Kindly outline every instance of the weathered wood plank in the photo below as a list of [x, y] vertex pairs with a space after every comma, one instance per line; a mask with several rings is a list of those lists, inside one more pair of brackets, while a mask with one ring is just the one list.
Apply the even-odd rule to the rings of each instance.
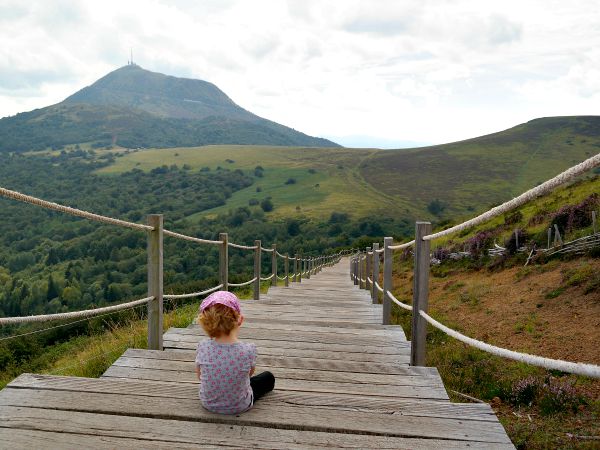
[[[281, 378], [275, 370], [276, 384], [276, 389], [288, 391], [320, 392], [329, 393], [342, 393], [385, 397], [416, 398], [444, 400], [449, 399], [443, 386], [393, 385], [380, 385], [327, 381], [319, 381], [303, 379]], [[176, 383], [188, 383], [199, 384], [194, 373], [188, 370], [161, 370], [111, 365], [102, 376], [106, 378], [123, 378], [135, 380], [141, 380], [162, 381]]]
[[[431, 400], [353, 396], [348, 394], [308, 393], [277, 390], [260, 401], [267, 403], [284, 403], [292, 405], [298, 405], [361, 410], [367, 410], [378, 413], [411, 415], [416, 417], [424, 415], [432, 417], [449, 417], [458, 419], [496, 421], [497, 420], [490, 406], [486, 404], [466, 404], [435, 401]], [[91, 381], [85, 378], [24, 374], [11, 384], [11, 388], [34, 388], [41, 389], [121, 394], [188, 399], [198, 397], [198, 385], [186, 383], [181, 384], [155, 381], [138, 381], [126, 379], [114, 379], [102, 378]]]
[[[362, 353], [358, 352], [354, 353], [345, 353], [338, 351], [312, 350], [290, 348], [270, 347], [262, 343], [259, 347], [259, 353], [262, 355], [285, 357], [303, 357], [319, 359], [325, 359], [345, 361], [373, 362], [406, 365], [408, 365], [410, 356], [408, 354], [404, 355], [398, 354], [378, 354]], [[197, 346], [197, 342], [193, 342], [173, 341], [165, 337], [164, 344], [165, 349], [182, 350], [196, 350]]]
[[[330, 342], [332, 339], [320, 341], [318, 336], [312, 337], [308, 336], [304, 337], [300, 336], [298, 340], [294, 340], [293, 336], [282, 336], [279, 340], [275, 334], [271, 339], [263, 334], [263, 336], [250, 337], [249, 340], [255, 343], [259, 351], [264, 347], [275, 347], [289, 349], [323, 350], [350, 353], [365, 353], [394, 355], [405, 353], [401, 350], [409, 351], [410, 345], [406, 342], [402, 342], [392, 343], [382, 342], [377, 345], [373, 345], [366, 342], [354, 341], [348, 343]], [[193, 343], [197, 345], [202, 340], [207, 339], [204, 337], [200, 337], [194, 334], [174, 333], [169, 332], [164, 335], [164, 341]]]
[[[351, 449], [359, 448], [370, 449], [478, 449], [489, 448], [489, 444], [485, 443], [431, 439], [421, 439], [291, 430], [224, 424], [123, 416], [66, 411], [54, 411], [50, 415], [46, 409], [5, 407], [0, 414], [0, 441], [5, 448], [30, 450], [34, 448], [76, 450], [84, 448], [105, 449], [128, 449], [151, 448], [161, 449], [184, 448], [254, 448], [261, 449], [284, 448], [295, 449], [326, 448]], [[506, 446], [494, 448], [512, 448]]]
[[[247, 328], [241, 327], [239, 339], [246, 340], [293, 341], [298, 342], [328, 344], [335, 344], [359, 346], [368, 346], [402, 348], [407, 348], [411, 345], [400, 335], [376, 336], [364, 336], [352, 334], [340, 334], [333, 332], [313, 332], [297, 331], [293, 332], [275, 329], [271, 330], [255, 328]], [[173, 340], [175, 335], [187, 336], [197, 341], [207, 339], [201, 328], [171, 328], [165, 334], [165, 336], [170, 336]]]
[[477, 442], [510, 443], [500, 423], [397, 415], [364, 413], [352, 411], [332, 410], [325, 408], [266, 404], [259, 402], [249, 411], [239, 416], [218, 415], [204, 410], [196, 399], [172, 399], [120, 394], [103, 394], [32, 389], [18, 389], [7, 387], [0, 394], [0, 405], [70, 411], [110, 414], [166, 419], [174, 419], [198, 422], [209, 422], [235, 425], [262, 426], [272, 428], [288, 428], [311, 431], [383, 435], [384, 436], [442, 438]]
[[[394, 374], [366, 373], [343, 371], [325, 371], [314, 368], [309, 370], [297, 368], [268, 366], [258, 363], [256, 369], [258, 373], [265, 370], [269, 370], [275, 373], [278, 379], [286, 379], [320, 381], [329, 381], [339, 383], [367, 384], [393, 386], [430, 386], [438, 388], [443, 388], [440, 377], [427, 377], [417, 374], [398, 376]], [[139, 358], [123, 356], [114, 362], [113, 366], [159, 370], [187, 372], [194, 372], [193, 362]]]
[[[312, 358], [278, 357], [267, 356], [259, 354], [257, 361], [258, 364], [265, 367], [274, 367], [308, 369], [314, 369], [324, 371], [328, 371], [362, 373], [376, 373], [402, 375], [417, 376], [432, 376], [439, 377], [437, 370], [431, 367], [413, 367], [402, 365], [381, 364], [372, 362], [368, 363], [363, 363], [354, 361], [334, 360]], [[157, 359], [169, 361], [184, 361], [192, 365], [195, 360], [195, 351], [189, 351], [174, 352], [170, 351], [157, 351], [138, 349], [127, 349], [123, 355], [132, 358]]]

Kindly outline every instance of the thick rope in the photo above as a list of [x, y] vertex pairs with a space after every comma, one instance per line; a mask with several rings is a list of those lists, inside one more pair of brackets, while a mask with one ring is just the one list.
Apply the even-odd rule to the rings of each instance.
[[52, 202], [47, 201], [3, 188], [0, 187], [0, 196], [27, 203], [48, 209], [57, 211], [75, 216], [89, 219], [98, 222], [145, 231], [153, 231], [154, 227], [147, 225], [139, 224], [96, 214], [70, 207], [65, 206]]
[[274, 275], [275, 274], [272, 274], [268, 277], [264, 277], [266, 278], [261, 277], [260, 280], [263, 281], [268, 281], [272, 279]]
[[61, 320], [84, 317], [91, 317], [110, 312], [114, 312], [129, 308], [146, 303], [154, 299], [153, 296], [117, 305], [95, 309], [72, 312], [31, 316], [15, 317], [0, 317], [0, 325], [7, 325], [21, 323], [44, 322], [56, 320]]
[[257, 277], [254, 278], [244, 283], [229, 283], [228, 282], [229, 286], [236, 287], [240, 287], [248, 285], [255, 282], [257, 279]]
[[[379, 254], [380, 254], [384, 252], [385, 248], [382, 248], [374, 251]], [[391, 247], [389, 247], [393, 249], [395, 248]]]
[[228, 246], [239, 249], [246, 250], [256, 250], [257, 248], [257, 246], [246, 246], [232, 243], [228, 243]]
[[372, 283], [372, 281], [371, 277], [367, 277], [367, 281], [370, 283]]
[[163, 235], [174, 237], [180, 239], [194, 242], [204, 244], [220, 245], [223, 244], [223, 241], [216, 241], [203, 239], [189, 236], [181, 234], [167, 230], [163, 230]]
[[277, 256], [282, 257], [280, 258], [285, 258], [285, 255], [282, 254], [278, 252], [276, 252]]
[[428, 323], [452, 337], [462, 342], [486, 352], [499, 356], [541, 367], [550, 370], [558, 370], [566, 372], [596, 378], [600, 378], [600, 366], [582, 363], [576, 363], [547, 358], [509, 350], [491, 345], [466, 336], [441, 324], [420, 309], [419, 313]]
[[222, 288], [223, 284], [220, 285], [212, 288], [201, 292], [198, 292], [186, 294], [175, 294], [163, 295], [164, 300], [165, 299], [174, 299], [187, 298], [200, 296], [213, 292]]
[[401, 302], [395, 298], [395, 296], [389, 291], [388, 290], [388, 295], [390, 299], [393, 302], [402, 308], [409, 311], [412, 311], [412, 306]]
[[[389, 249], [394, 250], [399, 250], [407, 248], [411, 246], [415, 243], [415, 240], [412, 240], [412, 241], [405, 243], [393, 246], [388, 246]], [[384, 250], [383, 248], [382, 250]]]
[[466, 221], [460, 224], [439, 232], [424, 236], [422, 240], [431, 240], [451, 234], [483, 223], [495, 217], [505, 213], [539, 196], [547, 193], [562, 184], [577, 176], [581, 175], [599, 165], [600, 165], [600, 152], [598, 154], [563, 172], [555, 177], [503, 204], [495, 207], [488, 211], [472, 219]]
[[278, 279], [282, 281], [285, 281], [286, 278], [285, 277], [281, 277], [277, 276]]
[[261, 246], [261, 251], [267, 252], [269, 253], [271, 253], [275, 250], [271, 248], [271, 249], [266, 248], [262, 247]]
[[383, 293], [384, 291], [384, 289], [380, 286], [378, 282], [376, 280], [375, 285], [375, 286], [379, 292]]

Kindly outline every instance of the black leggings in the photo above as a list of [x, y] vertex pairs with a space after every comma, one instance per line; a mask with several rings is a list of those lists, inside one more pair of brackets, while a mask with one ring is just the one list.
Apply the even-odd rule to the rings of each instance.
[[266, 394], [274, 389], [275, 382], [275, 378], [271, 372], [266, 371], [257, 375], [250, 377], [250, 384], [253, 391], [253, 401], [255, 402]]

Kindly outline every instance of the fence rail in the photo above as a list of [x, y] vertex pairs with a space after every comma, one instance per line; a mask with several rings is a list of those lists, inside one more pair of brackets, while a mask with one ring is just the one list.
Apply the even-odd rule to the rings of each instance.
[[[600, 153], [559, 174], [553, 178], [513, 199], [471, 219], [440, 232], [432, 233], [430, 222], [416, 222], [415, 239], [409, 242], [393, 245], [391, 236], [384, 238], [383, 248], [379, 249], [379, 242], [350, 256], [350, 279], [362, 289], [370, 289], [373, 302], [379, 302], [379, 294], [383, 294], [382, 324], [389, 324], [391, 320], [391, 304], [395, 304], [403, 309], [412, 312], [411, 365], [421, 366], [425, 364], [426, 326], [428, 324], [467, 344], [493, 354], [539, 366], [592, 377], [600, 378], [600, 366], [595, 365], [556, 360], [517, 352], [493, 346], [466, 336], [441, 324], [428, 315], [429, 276], [431, 263], [430, 242], [434, 240], [481, 224], [497, 216], [508, 212], [541, 195], [548, 193], [562, 184], [600, 165]], [[392, 293], [392, 259], [394, 250], [403, 250], [413, 246], [414, 265], [412, 305], [405, 304], [394, 297]], [[594, 234], [568, 243], [543, 251], [547, 255], [570, 252], [577, 252], [590, 245], [600, 243], [600, 234], [596, 233], [596, 214], [593, 214]], [[380, 258], [383, 258], [383, 274], [380, 273]], [[492, 251], [502, 252], [502, 247]], [[382, 274], [382, 286], [379, 282]]]

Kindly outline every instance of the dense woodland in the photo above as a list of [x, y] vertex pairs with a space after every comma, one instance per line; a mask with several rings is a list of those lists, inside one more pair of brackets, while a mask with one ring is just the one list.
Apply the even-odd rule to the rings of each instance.
[[[277, 242], [280, 252], [313, 254], [353, 245], [365, 245], [386, 234], [402, 234], [405, 227], [409, 230], [409, 222], [350, 220], [347, 213], [333, 212], [328, 222], [316, 223], [300, 217], [277, 221], [269, 221], [263, 209], [278, 208], [266, 199], [257, 205], [240, 208], [217, 218], [188, 221], [185, 216], [223, 204], [233, 191], [252, 185], [254, 174], [225, 170], [197, 172], [175, 166], [157, 168], [148, 173], [135, 169], [117, 176], [97, 176], [93, 171], [111, 162], [112, 155], [98, 160], [93, 152], [76, 151], [55, 156], [0, 155], [0, 178], [4, 187], [56, 202], [101, 214], [137, 222], [144, 222], [146, 214], [159, 213], [165, 214], [165, 228], [202, 238], [217, 239], [219, 232], [230, 232], [230, 240], [248, 245], [260, 238], [266, 246]], [[146, 291], [146, 235], [142, 232], [99, 224], [10, 200], [1, 199], [3, 218], [0, 224], [0, 314], [10, 316], [77, 310], [143, 296]], [[193, 244], [167, 237], [165, 241], [165, 285], [167, 291], [178, 292], [210, 285], [215, 281], [218, 259], [217, 248]], [[252, 268], [252, 253], [231, 249], [231, 275], [234, 280], [248, 277]], [[270, 264], [265, 254], [265, 274]]]

